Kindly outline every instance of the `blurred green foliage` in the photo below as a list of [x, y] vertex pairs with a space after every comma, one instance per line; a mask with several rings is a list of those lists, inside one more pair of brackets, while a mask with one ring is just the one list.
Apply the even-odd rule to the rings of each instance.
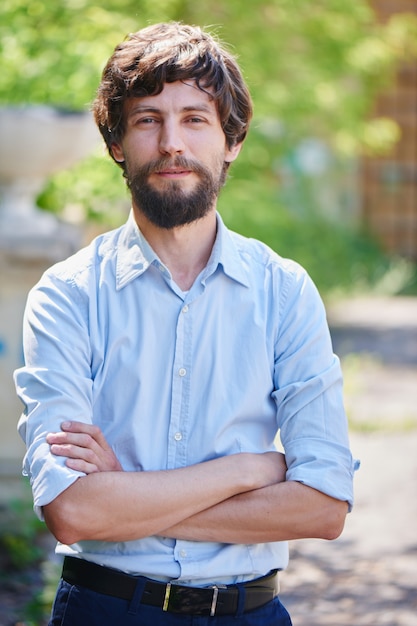
[[[294, 167], [294, 152], [300, 143], [310, 137], [318, 138], [342, 166], [340, 180], [357, 153], [388, 150], [398, 138], [398, 129], [390, 119], [369, 119], [375, 94], [387, 84], [397, 63], [417, 52], [417, 20], [408, 14], [396, 15], [385, 25], [377, 24], [366, 0], [344, 3], [334, 0], [214, 0], [209, 3], [196, 3], [189, 0], [48, 0], [2, 0], [0, 7], [0, 49], [2, 68], [0, 75], [0, 102], [9, 104], [26, 103], [45, 103], [72, 108], [86, 108], [93, 98], [103, 66], [115, 46], [126, 34], [152, 22], [172, 19], [201, 24], [218, 35], [237, 55], [254, 98], [255, 114], [252, 129], [221, 198], [220, 209], [226, 221], [232, 228], [264, 240], [282, 254], [295, 258], [305, 265], [321, 289], [374, 284], [391, 264], [365, 233], [357, 232], [349, 202], [342, 202], [330, 223], [325, 213], [333, 207], [321, 203], [321, 194], [310, 184], [315, 175]], [[101, 150], [70, 170], [54, 175], [39, 200], [41, 206], [54, 212], [69, 206], [81, 209], [85, 216], [116, 225], [124, 219], [128, 206], [128, 199], [121, 173]], [[318, 176], [315, 181], [323, 185], [339, 185], [341, 181], [322, 179]], [[296, 184], [288, 184], [283, 173], [289, 171]], [[353, 187], [342, 193], [355, 196]]]
[[22, 570], [38, 561], [43, 554], [42, 550], [36, 541], [37, 536], [41, 533], [45, 531], [45, 525], [34, 516], [30, 489], [26, 488], [23, 497], [16, 498], [7, 503], [7, 505], [1, 505], [0, 510], [0, 548], [2, 556], [1, 560], [2, 568], [4, 572], [12, 570]]
[[24, 626], [39, 626], [47, 623], [60, 573], [61, 566], [59, 561], [51, 562], [49, 552], [54, 544], [44, 523], [34, 516], [32, 493], [28, 482], [22, 479], [21, 488], [18, 496], [7, 502], [1, 503], [0, 510], [0, 585], [7, 593], [2, 594], [2, 599], [7, 598], [7, 594], [16, 601], [11, 604], [7, 603], [7, 607], [18, 621], [13, 620], [13, 624]]

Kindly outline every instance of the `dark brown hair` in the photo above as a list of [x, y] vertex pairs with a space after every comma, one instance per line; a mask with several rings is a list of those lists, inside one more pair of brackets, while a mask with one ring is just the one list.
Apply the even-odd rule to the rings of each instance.
[[221, 123], [229, 148], [244, 140], [252, 115], [252, 101], [235, 58], [209, 34], [196, 27], [173, 22], [150, 26], [128, 36], [125, 41], [116, 47], [103, 72], [101, 82], [92, 108], [96, 122], [110, 152], [113, 143], [118, 143], [123, 137], [125, 131], [124, 104], [128, 98], [158, 95], [163, 89], [165, 83], [193, 79], [202, 91], [208, 90], [217, 105]]

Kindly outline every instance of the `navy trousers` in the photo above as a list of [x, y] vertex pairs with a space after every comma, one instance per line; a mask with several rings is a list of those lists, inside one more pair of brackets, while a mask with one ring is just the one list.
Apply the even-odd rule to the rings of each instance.
[[[164, 612], [159, 608], [146, 605], [140, 603], [143, 587], [140, 583], [132, 600], [128, 601], [92, 591], [80, 586], [73, 585], [61, 580], [58, 589], [53, 608], [49, 626], [291, 626], [292, 623], [288, 613], [277, 597], [269, 603], [255, 610], [243, 614], [239, 606], [236, 615], [207, 617], [183, 615], [169, 612]], [[240, 600], [239, 605], [243, 604], [244, 589], [240, 588]]]

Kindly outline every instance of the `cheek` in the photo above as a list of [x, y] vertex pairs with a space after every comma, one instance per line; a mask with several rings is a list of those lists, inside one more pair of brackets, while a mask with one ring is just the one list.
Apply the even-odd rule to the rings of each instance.
[[147, 155], [143, 150], [138, 148], [134, 149], [130, 148], [129, 150], [125, 149], [125, 162], [127, 170], [133, 172], [138, 170], [142, 168], [155, 158], [155, 154]]

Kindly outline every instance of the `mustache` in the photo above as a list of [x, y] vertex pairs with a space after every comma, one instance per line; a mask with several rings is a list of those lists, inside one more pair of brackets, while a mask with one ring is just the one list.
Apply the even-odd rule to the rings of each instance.
[[143, 177], [147, 177], [154, 173], [158, 173], [167, 169], [175, 168], [192, 171], [197, 174], [203, 175], [207, 173], [208, 170], [198, 162], [179, 155], [174, 158], [168, 157], [162, 157], [155, 159], [140, 167], [140, 175]]

